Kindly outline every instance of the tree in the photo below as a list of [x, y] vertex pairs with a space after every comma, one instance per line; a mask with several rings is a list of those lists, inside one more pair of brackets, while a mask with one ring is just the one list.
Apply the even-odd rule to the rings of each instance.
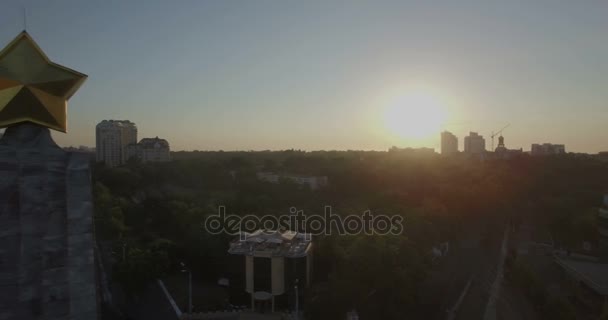
[[425, 269], [429, 266], [406, 238], [399, 236], [360, 236], [336, 238], [338, 246], [334, 252], [338, 267], [330, 274], [327, 290], [315, 293], [319, 298], [312, 302], [312, 313], [316, 310], [323, 310], [324, 301], [333, 301], [330, 313], [319, 312], [313, 316], [319, 319], [334, 319], [337, 314], [343, 316], [348, 310], [355, 308], [363, 318], [400, 319], [403, 313], [404, 309], [416, 302], [416, 294], [418, 286], [425, 275]]
[[159, 239], [152, 244], [147, 248], [129, 247], [126, 254], [126, 259], [118, 262], [114, 267], [114, 278], [119, 281], [127, 292], [133, 294], [137, 294], [146, 287], [148, 283], [165, 275], [170, 267], [169, 253], [168, 251], [172, 245], [170, 241], [163, 239]]

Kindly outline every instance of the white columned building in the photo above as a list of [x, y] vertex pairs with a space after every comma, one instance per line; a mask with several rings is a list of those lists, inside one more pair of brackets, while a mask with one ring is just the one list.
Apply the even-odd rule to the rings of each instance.
[[229, 252], [231, 254], [245, 256], [245, 291], [251, 295], [251, 308], [255, 309], [256, 302], [263, 303], [270, 301], [273, 313], [275, 309], [275, 297], [284, 295], [299, 283], [301, 288], [310, 286], [312, 270], [312, 251], [313, 245], [310, 234], [301, 233], [290, 231], [277, 231], [259, 230], [252, 233], [244, 233], [237, 239], [231, 242]]

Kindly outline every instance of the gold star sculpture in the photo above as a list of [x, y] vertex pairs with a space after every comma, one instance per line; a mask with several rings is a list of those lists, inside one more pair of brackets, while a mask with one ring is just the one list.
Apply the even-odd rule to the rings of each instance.
[[86, 75], [51, 62], [27, 32], [23, 31], [0, 52], [0, 128], [27, 121], [62, 132], [67, 132], [67, 101], [78, 89], [86, 79]]

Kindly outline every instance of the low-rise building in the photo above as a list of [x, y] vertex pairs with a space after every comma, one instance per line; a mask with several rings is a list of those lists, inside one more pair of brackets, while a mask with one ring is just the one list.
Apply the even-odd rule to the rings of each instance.
[[242, 232], [239, 237], [230, 243], [229, 254], [245, 256], [245, 291], [251, 295], [251, 308], [256, 311], [256, 302], [261, 308], [265, 301], [270, 301], [273, 313], [275, 309], [275, 297], [285, 295], [287, 290], [296, 290], [301, 291], [304, 287], [308, 287], [311, 281], [312, 267], [311, 259], [313, 243], [310, 234], [291, 231], [259, 230], [252, 233]]
[[422, 156], [426, 156], [435, 155], [435, 149], [433, 148], [424, 147], [414, 148], [409, 147], [403, 148], [399, 148], [395, 146], [389, 148], [388, 152], [394, 154], [411, 155]]
[[530, 154], [534, 156], [551, 155], [565, 154], [565, 145], [561, 144], [542, 143], [544, 144], [532, 144], [531, 146], [531, 150]]
[[328, 185], [328, 180], [327, 176], [309, 176], [286, 174], [280, 174], [269, 172], [258, 172], [256, 175], [259, 180], [272, 183], [278, 183], [282, 180], [287, 180], [300, 185], [304, 185], [308, 186], [311, 190], [315, 190]]
[[81, 145], [77, 147], [71, 146], [67, 147], [63, 147], [64, 150], [68, 152], [74, 152], [91, 153], [95, 154], [96, 150], [94, 147], [90, 147], [82, 145]]
[[513, 157], [519, 156], [523, 154], [523, 149], [507, 149], [505, 145], [504, 138], [502, 135], [498, 138], [499, 142], [497, 147], [494, 151], [494, 155], [492, 155], [496, 158], [503, 159], [509, 159]]
[[598, 154], [594, 157], [602, 161], [608, 161], [608, 151], [600, 151], [602, 152], [598, 152]]
[[171, 160], [169, 143], [165, 139], [161, 139], [157, 137], [153, 138], [145, 138], [141, 139], [139, 143], [134, 144], [130, 144], [127, 148], [127, 153], [129, 156], [129, 158], [136, 157], [145, 163], [148, 162], [167, 162]]

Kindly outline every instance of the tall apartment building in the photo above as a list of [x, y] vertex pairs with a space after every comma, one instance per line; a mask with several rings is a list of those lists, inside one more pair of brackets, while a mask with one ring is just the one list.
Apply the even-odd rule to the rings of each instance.
[[170, 149], [169, 144], [167, 140], [156, 137], [154, 138], [143, 138], [139, 143], [135, 144], [130, 144], [127, 148], [127, 159], [131, 157], [135, 157], [139, 158], [143, 162], [166, 162], [171, 160], [170, 153]]
[[137, 129], [136, 124], [128, 120], [104, 120], [96, 125], [96, 159], [98, 162], [103, 161], [108, 166], [113, 167], [123, 164], [128, 160], [127, 147], [129, 145], [137, 142]]
[[458, 151], [458, 139], [455, 135], [450, 132], [444, 130], [441, 134], [441, 154], [450, 154], [457, 153]]
[[486, 150], [485, 145], [485, 139], [480, 135], [476, 132], [471, 132], [468, 134], [470, 135], [465, 137], [464, 142], [464, 151], [465, 153], [474, 154], [478, 154], [485, 153]]
[[549, 155], [564, 154], [565, 152], [565, 145], [561, 144], [556, 144], [545, 143], [541, 144], [532, 144], [531, 149], [531, 155]]

